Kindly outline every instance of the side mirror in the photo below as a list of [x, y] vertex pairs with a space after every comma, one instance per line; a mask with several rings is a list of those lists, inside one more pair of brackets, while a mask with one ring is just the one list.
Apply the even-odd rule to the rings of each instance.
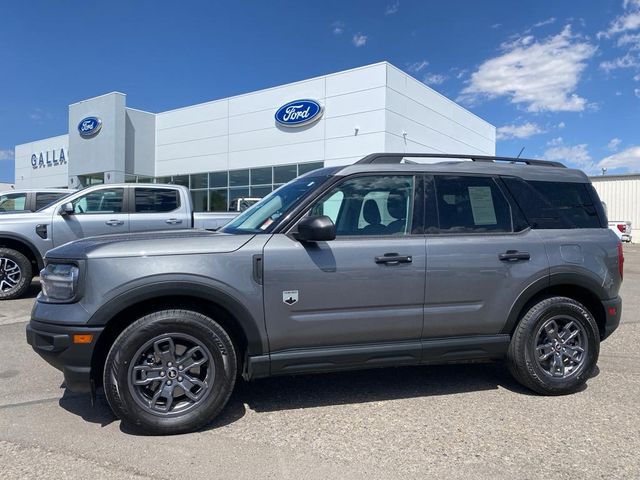
[[74, 207], [72, 203], [71, 202], [67, 202], [60, 207], [59, 211], [60, 215], [71, 215], [75, 213]]
[[298, 224], [295, 238], [300, 241], [306, 242], [329, 241], [336, 239], [336, 230], [333, 221], [327, 216], [322, 216], [311, 216], [303, 218]]

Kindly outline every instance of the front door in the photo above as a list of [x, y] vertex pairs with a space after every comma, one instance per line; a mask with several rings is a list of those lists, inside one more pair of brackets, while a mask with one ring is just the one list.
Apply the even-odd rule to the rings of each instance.
[[111, 188], [105, 187], [85, 193], [70, 201], [74, 208], [74, 214], [61, 215], [56, 212], [53, 218], [53, 229], [52, 236], [54, 247], [61, 245], [74, 240], [91, 236], [129, 232], [129, 216], [124, 207], [124, 188]]
[[427, 254], [428, 258], [424, 334], [424, 339], [456, 336], [495, 335], [500, 332], [516, 299], [531, 283], [548, 275], [548, 262], [544, 244], [537, 233], [520, 221], [516, 205], [511, 205], [497, 180], [489, 176], [436, 176], [433, 182], [427, 182], [434, 188], [428, 188], [427, 200], [433, 221], [427, 237]]
[[[264, 247], [264, 294], [266, 323], [272, 355], [272, 371], [286, 370], [287, 365], [274, 364], [274, 353], [295, 349], [310, 349], [355, 346], [354, 352], [365, 352], [364, 356], [356, 354], [348, 360], [365, 363], [372, 358], [365, 356], [368, 349], [383, 351], [388, 347], [396, 361], [404, 356], [406, 363], [418, 363], [420, 354], [419, 340], [422, 328], [425, 284], [425, 237], [412, 234], [421, 222], [421, 213], [415, 211], [416, 178], [409, 175], [377, 175], [348, 178], [339, 183], [310, 208], [309, 215], [328, 215], [336, 225], [337, 239], [326, 242], [299, 242], [290, 234], [275, 234]], [[404, 344], [410, 353], [400, 353]]]

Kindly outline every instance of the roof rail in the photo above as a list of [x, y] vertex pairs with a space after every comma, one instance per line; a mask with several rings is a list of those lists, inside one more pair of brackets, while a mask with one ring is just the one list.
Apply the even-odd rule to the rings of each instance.
[[566, 168], [566, 166], [560, 162], [541, 160], [506, 157], [466, 154], [449, 154], [427, 153], [375, 153], [368, 155], [356, 162], [356, 164], [382, 164], [401, 163], [404, 158], [431, 158], [454, 159], [468, 159], [477, 162], [498, 162], [521, 163], [528, 165], [555, 167]]

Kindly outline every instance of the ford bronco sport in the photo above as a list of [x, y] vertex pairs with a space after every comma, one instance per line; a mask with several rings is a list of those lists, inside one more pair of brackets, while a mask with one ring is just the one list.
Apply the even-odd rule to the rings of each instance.
[[[609, 230], [602, 205], [585, 174], [553, 162], [468, 155], [405, 154], [371, 154], [353, 165], [320, 169], [301, 176], [270, 194], [218, 232], [191, 230], [104, 236], [77, 240], [47, 252], [41, 276], [43, 289], [34, 307], [26, 337], [37, 353], [64, 372], [67, 389], [93, 393], [102, 384], [110, 407], [125, 422], [151, 435], [186, 432], [206, 426], [223, 409], [240, 374], [247, 380], [268, 376], [379, 367], [504, 359], [518, 382], [542, 395], [571, 394], [585, 384], [596, 366], [600, 343], [617, 328], [622, 310], [618, 293], [624, 271], [620, 240]], [[411, 159], [443, 159], [440, 163], [413, 163]]]

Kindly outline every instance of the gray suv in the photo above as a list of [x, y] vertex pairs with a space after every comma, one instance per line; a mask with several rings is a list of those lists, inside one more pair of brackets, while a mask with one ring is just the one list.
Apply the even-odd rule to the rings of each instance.
[[[353, 165], [315, 170], [279, 188], [219, 231], [174, 231], [95, 237], [72, 242], [49, 251], [41, 275], [43, 290], [36, 301], [26, 339], [41, 356], [63, 372], [68, 389], [93, 393], [102, 384], [110, 407], [123, 421], [149, 434], [185, 433], [206, 426], [224, 407], [240, 374], [246, 381], [269, 376], [393, 366], [504, 359], [518, 382], [543, 395], [574, 393], [588, 380], [597, 363], [600, 343], [618, 327], [621, 313], [622, 249], [617, 237], [609, 230], [601, 202], [585, 174], [554, 162], [464, 155], [402, 154], [371, 154]], [[411, 159], [442, 160], [438, 163], [414, 163]]]

